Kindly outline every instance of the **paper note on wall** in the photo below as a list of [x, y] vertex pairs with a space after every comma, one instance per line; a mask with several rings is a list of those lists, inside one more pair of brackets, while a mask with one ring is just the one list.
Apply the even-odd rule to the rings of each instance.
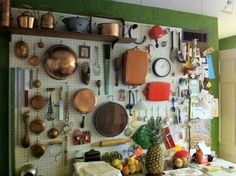
[[215, 104], [212, 106], [211, 111], [211, 116], [214, 117], [218, 117], [219, 115], [218, 101], [218, 98], [215, 98], [214, 100]]
[[209, 79], [215, 79], [214, 66], [213, 68], [212, 57], [211, 55], [207, 55], [206, 57], [208, 66], [208, 73]]

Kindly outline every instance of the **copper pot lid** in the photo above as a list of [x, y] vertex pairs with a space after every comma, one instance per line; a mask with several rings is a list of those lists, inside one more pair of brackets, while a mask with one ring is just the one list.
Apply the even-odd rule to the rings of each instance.
[[82, 88], [84, 89], [81, 89], [75, 92], [75, 93], [73, 97], [73, 105], [76, 110], [80, 112], [85, 114], [91, 112], [94, 108], [95, 107], [97, 102], [95, 93], [91, 90], [86, 88]]
[[128, 118], [127, 112], [126, 111], [120, 104], [113, 102], [109, 102], [100, 106], [96, 111], [94, 117], [95, 126], [98, 132], [102, 135], [108, 137], [113, 137], [119, 135], [125, 128], [127, 124]]
[[55, 79], [62, 80], [66, 79], [73, 74], [76, 70], [78, 66], [77, 59], [77, 57], [74, 51], [69, 47], [65, 45], [60, 45], [62, 44], [58, 45], [54, 45], [47, 50], [44, 57], [43, 65], [46, 72], [49, 76]]

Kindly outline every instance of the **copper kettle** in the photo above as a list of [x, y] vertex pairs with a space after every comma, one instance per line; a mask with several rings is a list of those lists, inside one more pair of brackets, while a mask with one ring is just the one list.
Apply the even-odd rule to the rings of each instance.
[[55, 19], [53, 15], [51, 10], [41, 16], [41, 18], [40, 27], [44, 29], [54, 29], [56, 25]]
[[19, 27], [24, 28], [33, 28], [35, 18], [33, 13], [30, 11], [28, 10], [24, 12], [19, 16], [18, 15], [17, 20]]

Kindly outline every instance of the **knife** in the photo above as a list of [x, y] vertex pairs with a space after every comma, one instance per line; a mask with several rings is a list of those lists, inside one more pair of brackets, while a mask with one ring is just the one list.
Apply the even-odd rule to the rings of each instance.
[[106, 95], [109, 94], [109, 81], [110, 65], [110, 51], [111, 45], [109, 44], [105, 44], [103, 45], [104, 57], [104, 90]]

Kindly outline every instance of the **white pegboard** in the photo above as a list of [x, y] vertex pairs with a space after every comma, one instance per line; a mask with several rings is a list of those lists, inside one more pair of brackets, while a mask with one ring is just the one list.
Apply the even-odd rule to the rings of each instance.
[[[82, 88], [88, 88], [92, 90], [97, 94], [97, 88], [95, 85], [95, 80], [102, 80], [101, 95], [97, 97], [97, 106], [108, 101], [108, 96], [104, 94], [103, 77], [103, 42], [88, 41], [67, 39], [35, 36], [12, 35], [12, 40], [10, 43], [9, 60], [10, 64], [9, 67], [21, 67], [24, 69], [33, 69], [35, 79], [36, 68], [28, 64], [27, 60], [22, 61], [16, 58], [14, 54], [14, 46], [17, 41], [22, 40], [28, 44], [30, 48], [30, 55], [33, 55], [33, 45], [41, 40], [45, 43], [45, 47], [41, 49], [36, 47], [36, 55], [42, 59], [45, 52], [50, 46], [61, 43], [70, 47], [78, 54], [78, 45], [86, 45], [91, 47], [90, 59], [84, 59], [78, 58], [79, 64], [88, 61], [90, 65], [91, 74], [89, 86], [83, 84], [80, 79], [80, 68], [69, 78], [65, 80], [56, 80], [49, 77], [44, 70], [42, 65], [39, 66], [39, 78], [42, 83], [42, 87], [38, 90], [43, 96], [48, 97], [48, 94], [45, 88], [52, 87], [57, 89], [53, 93], [52, 101], [57, 104], [59, 100], [59, 89], [62, 85], [66, 92], [66, 82], [69, 82], [70, 98], [73, 96], [74, 92]], [[19, 144], [19, 140], [23, 135], [23, 122], [16, 116], [15, 123], [19, 133], [16, 136], [16, 144], [15, 148], [16, 162], [16, 169], [19, 170], [25, 162], [33, 163], [38, 169], [40, 175], [47, 176], [65, 176], [71, 174], [72, 170], [70, 162], [66, 165], [64, 163], [64, 149], [55, 162], [56, 151], [60, 151], [60, 146], [55, 146], [55, 153], [51, 153], [49, 148], [46, 149], [46, 153], [39, 159], [33, 158], [30, 153], [30, 149], [24, 149]], [[109, 95], [114, 96], [114, 101], [119, 103], [124, 106], [128, 103], [128, 94], [129, 87], [123, 85], [120, 80], [118, 88], [115, 86], [113, 64], [113, 59], [121, 56], [127, 50], [135, 47], [135, 44], [116, 44], [111, 53], [110, 80]], [[172, 72], [175, 72], [175, 78], [170, 73], [167, 77], [161, 78], [157, 78], [151, 71], [148, 75], [147, 82], [154, 81], [163, 81], [170, 82], [172, 91], [177, 91], [177, 87], [178, 81], [181, 75], [180, 73], [181, 65], [176, 61], [172, 63]], [[170, 110], [171, 105], [169, 101], [162, 102], [146, 102], [149, 108], [148, 111], [148, 116], [152, 116], [151, 109], [152, 107], [154, 116], [160, 115], [164, 117], [169, 115], [171, 119], [173, 115], [170, 111], [166, 114], [166, 107]], [[161, 38], [158, 42], [167, 41], [167, 47], [151, 48], [150, 59], [152, 64], [156, 58], [163, 57], [169, 60], [170, 44], [170, 33]], [[88, 130], [92, 132], [91, 142], [93, 143], [102, 140], [110, 139], [99, 134], [96, 130], [93, 123], [93, 112], [86, 115], [85, 122], [85, 128], [82, 130]], [[38, 136], [30, 132], [31, 143], [34, 144], [37, 140], [41, 143], [45, 143], [49, 141], [46, 134], [48, 129], [51, 127], [51, 122], [46, 121], [45, 114], [48, 108], [46, 107], [37, 114], [46, 122], [46, 128], [43, 133]], [[89, 144], [79, 145], [73, 145], [72, 140], [72, 131], [69, 136], [68, 144], [69, 154], [69, 159], [73, 158], [77, 150], [83, 153], [91, 149], [93, 147]], [[82, 118], [81, 114], [79, 113], [70, 104], [70, 121], [73, 123], [72, 128], [73, 130], [78, 128]], [[147, 35], [152, 25], [139, 24], [139, 28], [134, 31], [133, 35], [138, 38], [142, 38], [143, 35]], [[96, 58], [95, 46], [98, 46], [99, 52], [99, 62], [102, 67], [100, 76], [93, 75], [93, 64]], [[126, 102], [119, 102], [118, 97], [118, 92], [121, 88], [126, 90]], [[145, 86], [146, 85], [141, 85], [132, 90], [138, 90], [139, 98], [146, 100], [142, 92]], [[155, 47], [155, 42], [148, 38], [139, 48], [144, 49], [150, 43]], [[105, 147], [96, 149], [102, 152], [117, 150], [117, 147]], [[36, 118], [37, 113], [30, 107], [30, 122]], [[173, 138], [177, 139], [176, 132], [180, 130], [181, 126], [171, 126], [172, 132], [176, 133]], [[57, 117], [53, 124], [60, 130], [61, 126]], [[38, 91], [35, 88], [29, 91], [30, 98]], [[181, 28], [176, 28], [168, 27], [175, 32], [181, 32]], [[138, 121], [136, 128], [132, 129], [134, 131], [141, 125], [145, 123]], [[174, 45], [177, 49], [177, 35], [175, 35]], [[187, 146], [186, 141], [177, 141], [182, 145]], [[123, 133], [113, 138], [118, 138], [125, 137]], [[63, 140], [64, 135], [60, 135], [55, 139], [59, 139]], [[140, 111], [141, 116], [145, 115], [145, 111]], [[129, 124], [133, 119], [133, 117], [129, 117]], [[55, 106], [53, 111], [57, 112], [58, 110]], [[134, 23], [126, 23], [128, 26]], [[158, 106], [160, 110], [157, 112]], [[60, 14], [56, 14], [58, 17]]]

